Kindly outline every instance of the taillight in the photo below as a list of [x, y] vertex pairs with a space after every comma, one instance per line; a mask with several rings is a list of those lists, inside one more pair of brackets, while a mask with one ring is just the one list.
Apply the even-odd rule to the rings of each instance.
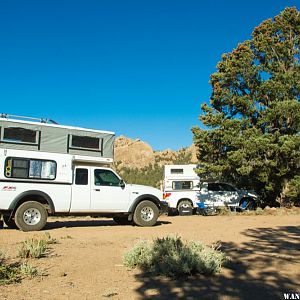
[[163, 199], [165, 199], [171, 196], [171, 193], [163, 193]]

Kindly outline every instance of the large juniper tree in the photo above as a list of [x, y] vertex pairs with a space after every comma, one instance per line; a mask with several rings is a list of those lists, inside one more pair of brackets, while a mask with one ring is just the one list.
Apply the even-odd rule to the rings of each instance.
[[300, 142], [299, 128], [300, 124], [300, 50], [299, 46], [300, 30], [300, 12], [295, 8], [287, 8], [274, 18], [266, 20], [253, 30], [252, 39], [239, 44], [231, 53], [224, 54], [221, 61], [217, 65], [217, 72], [211, 75], [212, 94], [210, 100], [210, 105], [203, 104], [200, 118], [206, 129], [193, 128], [194, 141], [198, 149], [198, 157], [202, 167], [198, 170], [204, 176], [208, 174], [212, 177], [233, 182], [241, 186], [253, 188], [262, 193], [270, 200], [283, 200], [289, 196], [295, 199], [300, 196], [299, 187], [300, 176], [299, 172], [300, 158], [299, 152]]

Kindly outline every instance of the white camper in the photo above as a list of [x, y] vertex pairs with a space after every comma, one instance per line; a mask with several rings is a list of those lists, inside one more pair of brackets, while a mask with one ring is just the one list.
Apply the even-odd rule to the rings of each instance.
[[164, 165], [163, 199], [168, 203], [169, 208], [173, 213], [178, 211], [180, 215], [191, 215], [197, 208], [197, 202], [199, 202], [197, 195], [200, 189], [200, 179], [195, 170], [197, 165], [192, 164], [188, 165]]
[[167, 209], [166, 203], [162, 201], [162, 193], [157, 189], [151, 187], [127, 184], [109, 166], [113, 161], [113, 145], [115, 133], [111, 132], [87, 129], [75, 127], [63, 126], [30, 120], [12, 119], [3, 114], [0, 118], [0, 214], [8, 227], [17, 227], [24, 231], [40, 230], [45, 226], [48, 215], [93, 215], [111, 217], [118, 223], [122, 224], [133, 222], [140, 226], [153, 226], [156, 222], [159, 215]]

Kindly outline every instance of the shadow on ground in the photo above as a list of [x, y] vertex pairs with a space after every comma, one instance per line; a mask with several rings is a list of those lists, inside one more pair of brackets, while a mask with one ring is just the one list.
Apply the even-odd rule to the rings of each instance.
[[250, 241], [238, 245], [234, 243], [222, 243], [222, 250], [231, 258], [231, 262], [224, 268], [221, 274], [210, 277], [201, 276], [175, 279], [169, 279], [142, 272], [136, 275], [136, 280], [141, 284], [136, 290], [141, 299], [252, 299], [284, 299], [283, 293], [288, 292], [299, 292], [300, 272], [300, 228], [295, 226], [285, 226], [287, 227], [249, 229], [242, 234], [252, 239]]
[[[131, 224], [127, 225], [120, 225], [116, 223], [111, 219], [103, 220], [104, 219], [99, 220], [95, 219], [91, 220], [80, 220], [76, 219], [72, 220], [70, 217], [70, 219], [61, 221], [62, 220], [55, 220], [55, 219], [48, 222], [44, 229], [44, 230], [48, 230], [66, 227], [68, 228], [77, 227], [91, 227], [110, 226], [136, 226]], [[158, 220], [156, 225], [154, 226], [159, 226], [164, 225], [171, 224], [171, 222], [165, 221], [160, 221]]]

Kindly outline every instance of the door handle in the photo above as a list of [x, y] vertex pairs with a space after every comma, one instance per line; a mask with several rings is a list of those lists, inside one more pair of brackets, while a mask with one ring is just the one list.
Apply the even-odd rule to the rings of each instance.
[[94, 191], [100, 191], [100, 189], [94, 189]]

